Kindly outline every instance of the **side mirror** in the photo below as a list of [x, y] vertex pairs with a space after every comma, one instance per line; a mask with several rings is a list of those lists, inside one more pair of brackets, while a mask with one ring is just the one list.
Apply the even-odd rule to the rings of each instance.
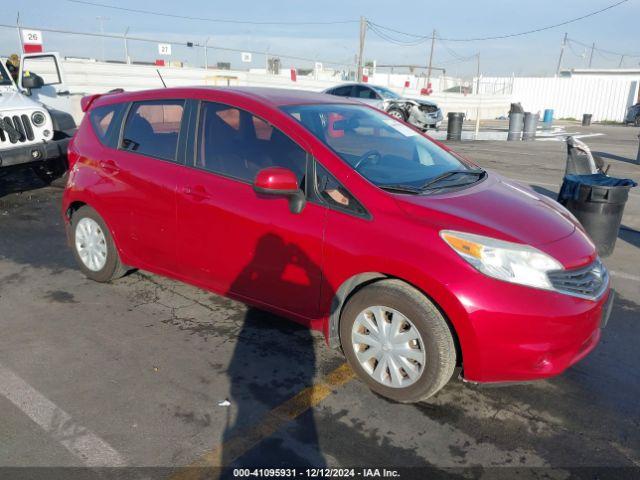
[[300, 189], [296, 175], [291, 170], [280, 167], [268, 167], [258, 172], [254, 181], [253, 188], [258, 194], [267, 195], [286, 196], [290, 198], [289, 205], [291, 213], [300, 213], [306, 204], [306, 199], [303, 191]]
[[44, 84], [43, 78], [35, 74], [31, 73], [31, 74], [27, 76], [23, 76], [22, 81], [22, 86], [26, 89], [30, 90], [32, 89], [43, 88]]

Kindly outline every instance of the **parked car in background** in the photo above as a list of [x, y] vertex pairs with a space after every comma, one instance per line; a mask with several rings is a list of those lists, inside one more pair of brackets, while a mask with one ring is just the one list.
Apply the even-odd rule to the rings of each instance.
[[0, 57], [0, 170], [23, 168], [30, 168], [47, 184], [66, 171], [66, 153], [67, 145], [76, 128], [75, 122], [69, 113], [59, 110], [44, 102], [45, 98], [36, 93], [47, 89], [50, 82], [55, 81], [43, 71], [45, 78], [32, 71], [24, 69], [24, 61], [34, 62], [34, 65], [43, 65], [38, 61], [49, 56], [55, 59], [51, 68], [55, 68], [56, 75], [59, 75], [55, 54], [38, 54], [38, 57], [30, 55], [23, 56], [17, 84], [6, 66], [11, 65], [13, 72], [16, 72], [14, 64]]
[[610, 278], [593, 245], [575, 218], [555, 201], [471, 163], [402, 122], [362, 103], [310, 92], [276, 89], [191, 87], [89, 96], [83, 99], [84, 118], [69, 147], [70, 172], [61, 207], [69, 241], [80, 269], [92, 280], [110, 282], [134, 267], [172, 277], [271, 311], [322, 331], [330, 347], [342, 350], [354, 371], [373, 390], [396, 401], [413, 402], [429, 397], [442, 388], [460, 366], [463, 378], [473, 382], [507, 382], [539, 379], [557, 375], [587, 355], [597, 345], [611, 309]]
[[438, 128], [443, 121], [443, 114], [439, 107], [433, 102], [427, 100], [402, 97], [388, 88], [362, 83], [348, 83], [327, 89], [322, 93], [348, 98], [366, 103], [386, 112], [392, 116], [424, 130]]
[[640, 103], [636, 103], [636, 104], [628, 108], [626, 117], [625, 118], [625, 123], [632, 124], [637, 127], [640, 127]]

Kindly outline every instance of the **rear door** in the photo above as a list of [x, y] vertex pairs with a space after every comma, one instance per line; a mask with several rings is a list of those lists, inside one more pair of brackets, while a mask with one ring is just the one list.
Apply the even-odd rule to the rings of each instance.
[[317, 317], [322, 281], [322, 242], [326, 213], [325, 207], [310, 203], [298, 214], [290, 213], [288, 197], [260, 195], [253, 190], [252, 183], [258, 170], [272, 166], [284, 167], [293, 170], [302, 186], [306, 183], [308, 155], [305, 149], [272, 125], [247, 111], [219, 103], [201, 102], [193, 167], [181, 178], [177, 196], [178, 240], [178, 259], [184, 275], [209, 288], [308, 319]]
[[178, 147], [184, 119], [187, 103], [182, 99], [163, 100], [139, 101], [130, 104], [119, 137], [117, 150], [112, 150], [100, 160], [100, 172], [111, 185], [108, 189], [112, 206], [116, 208], [118, 217], [124, 219], [125, 235], [120, 235], [122, 247], [137, 266], [158, 272], [174, 272], [176, 268], [176, 188], [184, 167], [182, 163], [183, 156]]

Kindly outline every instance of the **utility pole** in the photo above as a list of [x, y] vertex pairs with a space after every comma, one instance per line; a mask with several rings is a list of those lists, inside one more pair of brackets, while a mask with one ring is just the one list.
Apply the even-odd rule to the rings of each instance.
[[18, 39], [18, 48], [19, 48], [18, 52], [22, 53], [23, 51], [22, 34], [20, 24], [20, 15], [18, 11], [17, 15], [16, 24]]
[[562, 43], [559, 57], [556, 71], [556, 75], [559, 75], [560, 70], [564, 51], [565, 48], [567, 43], [568, 34], [566, 32]]
[[432, 64], [435, 42], [436, 34], [436, 30], [434, 29], [432, 33], [432, 38], [429, 59], [428, 64], [427, 77], [427, 81], [425, 87], [427, 89], [431, 80], [432, 68]]
[[618, 67], [618, 68], [622, 68], [623, 67], [623, 63], [625, 55], [621, 55], [620, 61]]
[[130, 64], [130, 61], [128, 49], [128, 43], [127, 36], [130, 27], [127, 27], [124, 33], [124, 40], [125, 60], [125, 64]]
[[481, 111], [480, 106], [480, 99], [481, 101], [480, 92], [480, 52], [478, 52], [477, 57], [477, 73], [476, 92], [478, 105], [477, 108], [475, 126], [475, 139], [477, 139], [479, 134], [480, 126], [480, 115]]
[[592, 62], [595, 49], [595, 42], [593, 42], [590, 54], [588, 66], [590, 69], [592, 66]]
[[208, 69], [208, 43], [210, 39], [210, 37], [207, 37], [204, 44], [204, 63], [205, 73]]
[[105, 60], [105, 55], [104, 34], [104, 21], [110, 19], [107, 17], [101, 16], [95, 17], [98, 21], [100, 26], [101, 40], [101, 59], [103, 63]]
[[364, 62], [363, 58], [364, 52], [367, 24], [365, 17], [361, 16], [360, 19], [360, 25], [359, 48], [358, 60], [357, 71], [357, 81], [362, 83], [363, 77], [363, 70]]

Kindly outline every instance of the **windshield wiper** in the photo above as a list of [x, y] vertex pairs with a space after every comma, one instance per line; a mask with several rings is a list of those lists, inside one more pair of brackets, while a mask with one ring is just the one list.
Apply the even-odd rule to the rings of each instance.
[[395, 192], [406, 193], [417, 194], [421, 193], [421, 189], [416, 187], [408, 186], [410, 185], [394, 184], [381, 184], [377, 186], [384, 190]]
[[[446, 179], [452, 176], [457, 174], [464, 175], [476, 175], [480, 177], [486, 172], [481, 169], [473, 169], [471, 170], [453, 170], [445, 172], [425, 182], [420, 189], [421, 191], [426, 190], [430, 188], [441, 181]], [[450, 186], [456, 186], [460, 184], [451, 184]]]

